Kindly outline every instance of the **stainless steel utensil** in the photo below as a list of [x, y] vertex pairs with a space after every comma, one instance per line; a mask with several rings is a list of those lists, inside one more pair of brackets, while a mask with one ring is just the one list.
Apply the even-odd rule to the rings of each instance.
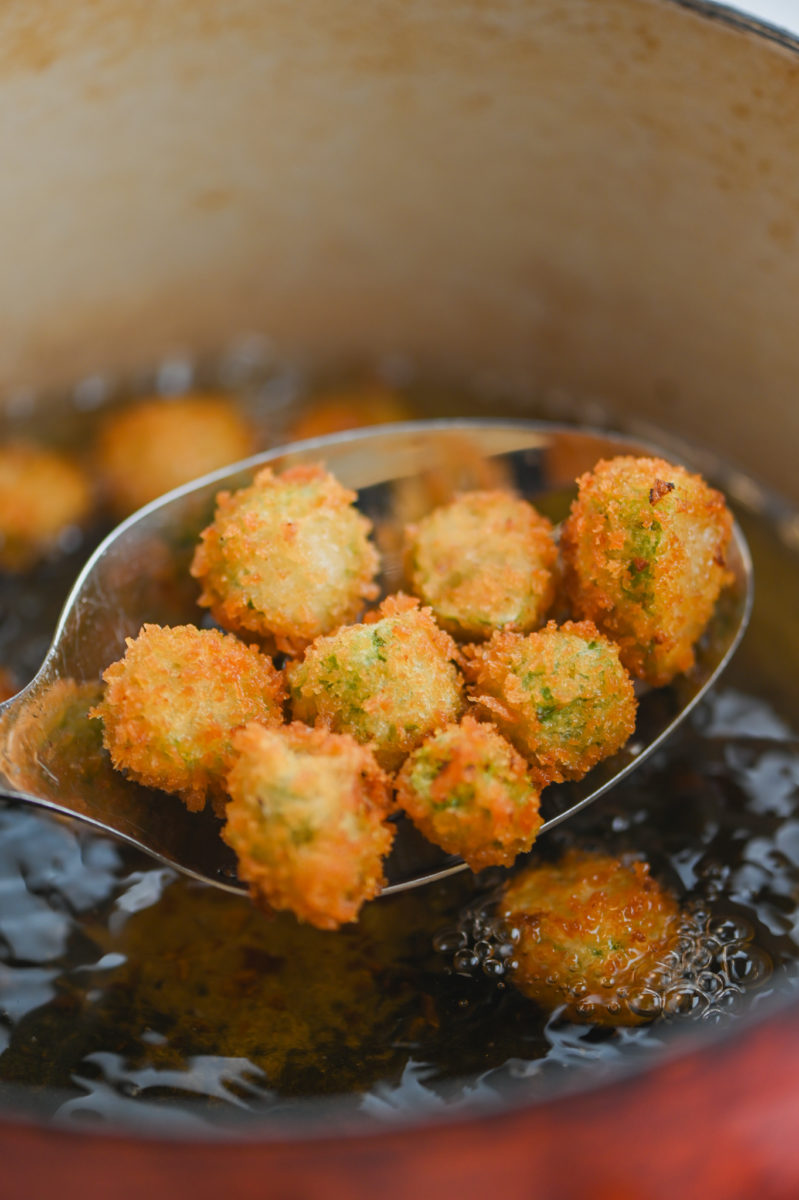
[[[177, 798], [133, 784], [112, 768], [101, 743], [100, 723], [86, 714], [100, 694], [102, 670], [124, 653], [126, 637], [136, 635], [143, 623], [202, 623], [203, 611], [196, 606], [197, 585], [187, 571], [199, 533], [212, 517], [217, 491], [248, 485], [256, 468], [268, 463], [278, 470], [300, 462], [323, 461], [342, 483], [358, 491], [360, 508], [373, 520], [384, 563], [383, 590], [394, 591], [401, 583], [399, 552], [401, 527], [458, 489], [512, 485], [557, 521], [566, 516], [577, 476], [601, 459], [624, 453], [665, 453], [658, 448], [595, 430], [531, 422], [439, 420], [403, 424], [328, 436], [261, 454], [168, 494], [125, 521], [95, 550], [78, 578], [62, 612], [51, 647], [37, 675], [23, 691], [0, 707], [0, 788], [7, 797], [79, 819], [124, 840], [184, 874], [230, 891], [246, 890], [236, 875], [234, 856], [219, 836], [220, 823], [209, 811], [191, 815]], [[681, 723], [727, 665], [744, 632], [751, 608], [753, 588], [751, 558], [743, 535], [736, 525], [728, 562], [736, 580], [723, 594], [699, 651], [695, 668], [666, 688], [641, 691], [636, 734], [622, 751], [599, 765], [578, 783], [548, 787], [542, 797], [545, 833], [601, 796], [647, 758]], [[465, 869], [464, 863], [427, 843], [403, 817], [387, 868], [384, 895], [417, 886]]]

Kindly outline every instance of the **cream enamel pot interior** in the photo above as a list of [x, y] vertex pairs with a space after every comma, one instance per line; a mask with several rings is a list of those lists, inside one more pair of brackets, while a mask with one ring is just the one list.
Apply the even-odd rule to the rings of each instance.
[[[211, 353], [251, 330], [324, 369], [401, 354], [433, 379], [501, 381], [509, 412], [523, 413], [528, 397], [597, 399], [635, 433], [655, 425], [710, 450], [797, 502], [799, 338], [799, 44], [730, 12], [678, 0], [180, 0], [143, 4], [129, 0], [8, 0], [0, 13], [0, 391], [7, 410], [99, 371], [124, 372], [176, 352]], [[423, 1188], [469, 1197], [500, 1187], [508, 1195], [554, 1195], [663, 1196], [700, 1187], [707, 1196], [794, 1196], [799, 1185], [799, 1156], [790, 1132], [799, 1097], [790, 1066], [799, 1049], [799, 1019], [790, 1007], [749, 1029], [739, 1046], [712, 1041], [650, 1073], [541, 1108], [518, 1103], [510, 1115], [317, 1141], [310, 1150], [298, 1130], [280, 1141], [175, 1146], [166, 1139], [61, 1132], [8, 1118], [0, 1123], [6, 1197], [37, 1196], [56, 1186], [71, 1199], [100, 1179], [104, 1196], [171, 1195], [189, 1183], [196, 1196], [408, 1195]], [[702, 1119], [729, 1161], [729, 1174], [692, 1148], [691, 1122]], [[609, 1150], [609, 1113], [634, 1134], [620, 1159]], [[711, 1085], [727, 1098], [715, 1118], [702, 1105]], [[681, 1081], [689, 1106], [666, 1095]], [[639, 1128], [636, 1115], [647, 1107], [653, 1119]]]
[[197, 0], [143, 7], [126, 0], [63, 4], [12, 0], [0, 16], [1, 163], [0, 385], [4, 391], [75, 380], [87, 372], [155, 360], [176, 348], [213, 349], [244, 330], [265, 331], [284, 350], [348, 359], [398, 350], [441, 372], [498, 371], [521, 386], [595, 394], [637, 417], [658, 420], [738, 461], [795, 498], [796, 247], [799, 194], [798, 64], [794, 48], [692, 5], [645, 0], [547, 2], [543, 0], [381, 0], [340, 4]]

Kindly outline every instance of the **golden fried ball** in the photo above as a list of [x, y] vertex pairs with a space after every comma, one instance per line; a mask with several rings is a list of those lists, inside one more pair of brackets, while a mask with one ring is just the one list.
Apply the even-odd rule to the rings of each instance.
[[394, 838], [394, 827], [386, 821], [391, 805], [390, 784], [369, 750], [349, 736], [295, 724], [272, 730], [254, 723], [236, 732], [234, 743], [237, 756], [227, 778], [230, 797], [222, 836], [238, 855], [240, 877], [249, 883], [252, 895], [274, 909], [289, 909], [301, 920], [326, 930], [356, 920], [363, 903], [378, 894], [384, 882], [382, 864]]
[[471, 693], [479, 711], [495, 722], [502, 732], [530, 762], [538, 785], [580, 778], [598, 762], [619, 750], [634, 731], [637, 706], [631, 679], [620, 662], [617, 646], [599, 633], [591, 622], [567, 622], [560, 626], [551, 620], [542, 630], [526, 635], [504, 632], [496, 633], [489, 642], [468, 648], [466, 672], [472, 683]]
[[89, 480], [78, 464], [66, 454], [27, 442], [19, 441], [0, 446], [0, 567], [13, 571], [27, 570], [39, 559], [58, 546], [59, 540], [69, 527], [83, 525], [91, 515], [93, 500]]
[[549, 1010], [561, 1006], [570, 1019], [610, 1025], [635, 1024], [646, 1018], [634, 1002], [645, 978], [678, 939], [680, 914], [677, 899], [651, 876], [649, 864], [571, 849], [559, 861], [526, 867], [507, 884], [499, 909], [505, 920], [521, 932], [517, 953], [518, 968], [509, 976], [520, 990]]
[[579, 491], [561, 537], [567, 591], [575, 615], [590, 619], [619, 644], [623, 663], [637, 677], [659, 687], [690, 668], [694, 661], [693, 647], [707, 625], [722, 587], [732, 579], [724, 561], [732, 530], [732, 517], [721, 494], [707, 485], [702, 478], [661, 459], [625, 456], [603, 461], [578, 481]]
[[295, 466], [278, 476], [268, 466], [257, 474], [252, 485], [232, 493], [219, 492], [214, 522], [203, 531], [190, 571], [204, 586], [198, 603], [209, 607], [217, 623], [235, 632], [254, 633], [289, 654], [300, 651], [315, 638], [356, 617], [364, 601], [378, 595], [374, 580], [380, 560], [369, 538], [371, 523], [354, 507], [355, 493], [343, 487], [319, 465]]
[[97, 469], [110, 505], [119, 516], [125, 516], [171, 489], [251, 455], [256, 450], [254, 432], [237, 410], [230, 398], [222, 394], [198, 393], [171, 398], [148, 397], [109, 415], [100, 427], [95, 452]]
[[136, 639], [128, 638], [125, 656], [104, 671], [105, 690], [102, 700], [89, 714], [103, 720], [103, 738], [114, 767], [125, 772], [133, 781], [179, 795], [190, 811], [201, 811], [208, 795], [217, 808], [224, 799], [226, 774], [232, 761], [234, 729], [254, 719], [272, 725], [282, 721], [283, 680], [269, 658], [257, 649], [217, 630], [201, 630], [191, 625], [172, 627], [145, 624]]
[[397, 769], [405, 757], [433, 731], [459, 718], [463, 707], [462, 682], [456, 665], [457, 651], [451, 637], [437, 627], [429, 610], [420, 608], [416, 599], [401, 595], [388, 597], [364, 623], [343, 627], [333, 634], [316, 640], [307, 650], [303, 661], [286, 666], [294, 719], [352, 734], [360, 742], [371, 746], [380, 765], [389, 772]]
[[451, 724], [430, 736], [405, 762], [397, 778], [396, 801], [427, 839], [447, 852], [462, 857], [474, 872], [493, 865], [509, 866], [519, 854], [529, 850], [540, 827], [539, 792], [531, 778], [526, 762], [493, 726], [479, 722], [467, 714], [459, 724]]
[[508, 491], [464, 492], [448, 504], [434, 510], [406, 533], [405, 565], [412, 592], [431, 607], [440, 625], [458, 638], [482, 639], [503, 626], [524, 633], [540, 626], [554, 598], [553, 570], [557, 554], [551, 523], [529, 503]]
[[414, 415], [412, 407], [406, 399], [385, 384], [372, 383], [321, 392], [311, 397], [305, 409], [289, 428], [288, 435], [293, 440], [312, 438], [354, 428], [408, 420]]

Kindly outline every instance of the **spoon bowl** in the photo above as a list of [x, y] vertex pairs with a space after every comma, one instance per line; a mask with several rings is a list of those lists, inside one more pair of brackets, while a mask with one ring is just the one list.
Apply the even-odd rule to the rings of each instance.
[[[566, 517], [577, 477], [600, 459], [630, 453], [669, 456], [656, 447], [591, 429], [521, 421], [445, 420], [407, 423], [327, 436], [266, 452], [176, 490], [140, 510], [114, 530], [91, 555], [67, 599], [46, 658], [31, 684], [0, 707], [0, 795], [82, 820], [120, 838], [187, 875], [229, 891], [247, 890], [237, 876], [234, 855], [220, 837], [220, 821], [209, 811], [192, 815], [176, 797], [135, 784], [113, 769], [102, 745], [100, 722], [87, 716], [102, 691], [101, 672], [125, 652], [125, 638], [135, 636], [145, 622], [166, 625], [201, 623], [205, 618], [197, 603], [198, 588], [188, 569], [200, 531], [212, 520], [217, 492], [248, 486], [256, 470], [267, 464], [278, 470], [300, 463], [321, 461], [345, 485], [358, 492], [358, 506], [373, 522], [383, 561], [382, 588], [387, 593], [401, 586], [401, 528], [461, 489], [512, 486], [556, 522]], [[545, 833], [607, 792], [662, 744], [714, 683], [738, 646], [750, 616], [753, 591], [751, 558], [743, 535], [736, 523], [728, 558], [735, 582], [724, 591], [698, 649], [696, 667], [665, 688], [640, 690], [636, 732], [625, 747], [576, 783], [548, 787], [541, 798]], [[422, 885], [465, 869], [465, 863], [426, 842], [405, 818], [398, 818], [398, 835], [386, 868], [384, 895]]]

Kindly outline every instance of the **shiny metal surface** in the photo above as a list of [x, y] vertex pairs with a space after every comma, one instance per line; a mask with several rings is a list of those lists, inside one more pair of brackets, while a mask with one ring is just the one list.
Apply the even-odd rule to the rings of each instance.
[[[99, 723], [86, 715], [100, 692], [102, 671], [125, 651], [125, 638], [136, 635], [143, 623], [175, 624], [200, 621], [196, 584], [187, 571], [199, 532], [211, 518], [217, 491], [245, 486], [258, 466], [269, 464], [278, 469], [300, 462], [322, 461], [344, 484], [359, 491], [359, 505], [373, 521], [383, 557], [382, 589], [387, 593], [400, 587], [399, 536], [403, 522], [414, 519], [455, 489], [511, 485], [558, 521], [567, 513], [576, 477], [600, 458], [630, 452], [656, 453], [659, 448], [595, 430], [533, 422], [441, 421], [411, 423], [322, 438], [267, 452], [168, 494], [120, 525], [92, 554], [66, 602], [50, 649], [35, 679], [18, 695], [0, 707], [0, 786], [5, 795], [82, 820], [118, 836], [185, 874], [233, 892], [245, 889], [236, 876], [233, 854], [219, 838], [220, 822], [209, 813], [190, 814], [177, 798], [133, 784], [113, 769], [101, 745]], [[736, 583], [724, 593], [701, 647], [695, 669], [669, 687], [641, 693], [636, 733], [624, 750], [598, 766], [581, 782], [546, 789], [542, 801], [547, 831], [598, 798], [658, 748], [713, 684], [736, 649], [748, 621], [754, 586], [746, 541], [736, 525], [730, 559]], [[464, 869], [466, 865], [431, 846], [402, 818], [395, 848], [387, 864], [385, 894], [414, 887]]]

